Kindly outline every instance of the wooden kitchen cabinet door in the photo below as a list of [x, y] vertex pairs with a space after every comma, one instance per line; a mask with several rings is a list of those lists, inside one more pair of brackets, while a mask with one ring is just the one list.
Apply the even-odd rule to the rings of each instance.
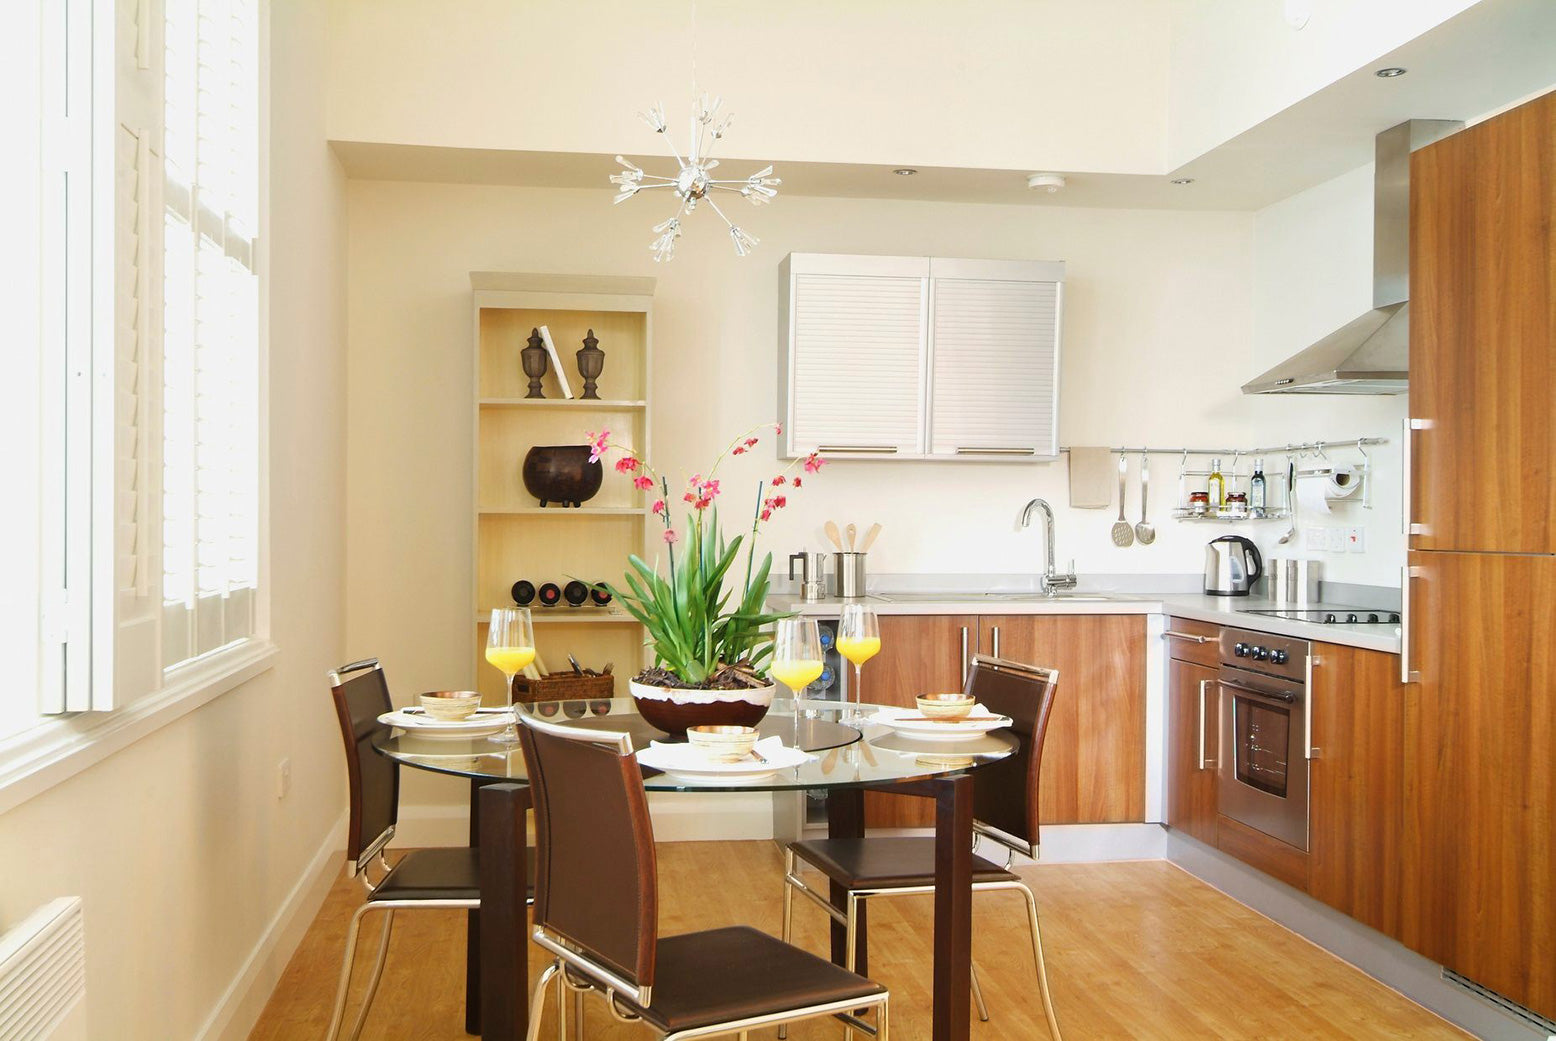
[[1415, 689], [1401, 683], [1397, 655], [1328, 644], [1314, 644], [1311, 692], [1313, 759], [1310, 766], [1309, 894], [1397, 940], [1401, 935], [1400, 881], [1402, 872], [1415, 869], [1404, 862], [1405, 706]]
[[1219, 692], [1216, 669], [1203, 664], [1173, 658], [1169, 663], [1168, 694], [1168, 825], [1212, 846], [1217, 843], [1217, 759], [1219, 752]]
[[1045, 823], [1142, 822], [1145, 814], [1145, 619], [1138, 615], [1044, 615], [982, 616], [982, 647], [993, 649], [997, 640], [1001, 657], [1060, 671], [1046, 736], [1040, 780], [1041, 820]]
[[1556, 553], [1556, 241], [1556, 91], [1418, 150], [1411, 159], [1410, 328], [1410, 408], [1424, 428], [1411, 432], [1413, 548], [1424, 550]]
[[1422, 678], [1405, 711], [1406, 750], [1402, 928], [1404, 942], [1451, 969], [1547, 1017], [1556, 1015], [1556, 754], [1556, 557], [1479, 554], [1411, 553], [1411, 649]]
[[[963, 690], [962, 648], [965, 637], [968, 657], [977, 652], [978, 616], [900, 615], [879, 615], [879, 624], [882, 641], [880, 652], [863, 667], [863, 701], [870, 703], [912, 707], [918, 694]], [[868, 827], [893, 828], [926, 827], [933, 826], [933, 806], [930, 800], [871, 792], [866, 794], [866, 820]], [[843, 662], [853, 679], [852, 666]]]

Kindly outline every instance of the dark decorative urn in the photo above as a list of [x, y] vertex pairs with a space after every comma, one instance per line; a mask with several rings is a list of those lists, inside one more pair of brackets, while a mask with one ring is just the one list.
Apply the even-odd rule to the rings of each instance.
[[576, 352], [577, 365], [584, 382], [582, 399], [599, 399], [595, 383], [603, 370], [605, 354], [598, 346], [598, 341], [591, 327], [583, 341], [583, 347]]
[[522, 477], [525, 488], [538, 499], [542, 508], [556, 501], [564, 507], [579, 507], [599, 491], [603, 478], [603, 465], [597, 460], [590, 462], [591, 445], [571, 445], [567, 446], [535, 446], [530, 449], [523, 462]]
[[529, 379], [527, 398], [543, 398], [542, 379], [547, 370], [548, 364], [547, 354], [537, 328], [533, 328], [527, 341], [528, 345], [520, 351], [523, 372]]

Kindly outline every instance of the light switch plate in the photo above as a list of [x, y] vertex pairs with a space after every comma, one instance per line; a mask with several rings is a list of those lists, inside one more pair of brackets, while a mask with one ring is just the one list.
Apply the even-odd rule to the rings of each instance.
[[1330, 536], [1329, 529], [1321, 527], [1308, 527], [1303, 529], [1303, 545], [1306, 550], [1320, 552], [1330, 550]]
[[1346, 552], [1354, 553], [1364, 553], [1366, 549], [1366, 529], [1361, 527], [1352, 527], [1339, 531], [1344, 539]]

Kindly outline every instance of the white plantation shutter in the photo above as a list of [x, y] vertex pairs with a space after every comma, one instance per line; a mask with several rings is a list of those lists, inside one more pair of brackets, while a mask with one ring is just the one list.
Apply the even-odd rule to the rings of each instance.
[[1060, 284], [1056, 282], [937, 277], [933, 281], [933, 374], [931, 411], [931, 451], [939, 455], [1009, 453], [1054, 457], [1058, 451], [1056, 421]]
[[255, 230], [258, 218], [258, 17], [253, 0], [165, 0], [162, 352], [161, 539], [162, 659], [166, 669], [254, 634], [259, 562], [258, 286], [255, 271]]
[[[795, 271], [791, 291], [792, 380], [789, 446], [795, 454], [820, 449], [922, 453], [922, 416], [926, 343], [927, 263], [909, 258], [844, 258], [816, 258], [821, 264], [837, 259], [856, 267], [880, 260], [883, 271], [869, 274]], [[888, 273], [904, 264], [922, 266], [923, 272]]]

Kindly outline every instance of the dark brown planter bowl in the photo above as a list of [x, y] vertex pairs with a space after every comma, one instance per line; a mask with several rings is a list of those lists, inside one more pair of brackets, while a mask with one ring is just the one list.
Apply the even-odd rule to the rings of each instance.
[[525, 488], [537, 499], [542, 507], [554, 502], [563, 505], [577, 507], [597, 495], [603, 480], [603, 466], [598, 460], [590, 462], [591, 445], [572, 445], [568, 446], [534, 446], [526, 454], [522, 468], [522, 477]]
[[[711, 701], [677, 701], [641, 696], [634, 689], [633, 698], [634, 704], [642, 718], [652, 726], [668, 734], [683, 736], [689, 727], [703, 725], [757, 726], [770, 709], [773, 688], [769, 687], [761, 691], [729, 692], [730, 697]], [[740, 693], [757, 696], [755, 701], [740, 699], [733, 696]]]

